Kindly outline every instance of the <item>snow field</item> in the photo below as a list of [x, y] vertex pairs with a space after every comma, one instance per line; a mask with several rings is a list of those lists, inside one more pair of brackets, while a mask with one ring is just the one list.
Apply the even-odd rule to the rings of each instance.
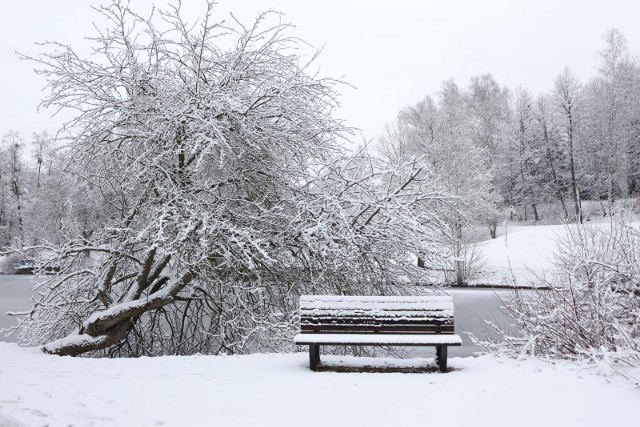
[[[306, 353], [217, 357], [213, 356], [168, 357], [129, 359], [98, 359], [59, 357], [42, 354], [37, 349], [21, 348], [14, 344], [0, 343], [0, 425], [7, 426], [231, 426], [408, 426], [419, 425], [476, 426], [580, 426], [627, 425], [637, 418], [638, 390], [623, 379], [598, 376], [592, 370], [534, 360], [516, 361], [485, 356], [477, 358], [452, 358], [449, 365], [456, 370], [445, 374], [310, 372]], [[371, 359], [323, 356], [323, 360], [337, 366], [361, 366], [370, 362], [379, 366], [423, 366], [433, 361], [424, 359], [392, 362], [388, 359]]]
[[505, 231], [505, 227], [500, 227], [500, 236], [495, 239], [487, 240], [479, 243], [478, 247], [482, 255], [481, 260], [484, 264], [476, 276], [470, 280], [471, 284], [511, 285], [515, 278], [517, 285], [529, 285], [528, 280], [534, 274], [541, 274], [548, 273], [552, 267], [553, 252], [556, 248], [556, 241], [564, 232], [566, 225], [513, 226], [509, 225]]

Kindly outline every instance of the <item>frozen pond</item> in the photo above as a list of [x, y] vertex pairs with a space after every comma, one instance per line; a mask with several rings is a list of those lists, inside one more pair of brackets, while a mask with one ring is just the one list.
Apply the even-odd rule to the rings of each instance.
[[[31, 297], [33, 294], [33, 288], [34, 284], [32, 276], [26, 275], [0, 275], [0, 329], [11, 327], [16, 325], [17, 321], [12, 317], [5, 314], [10, 311], [17, 312], [28, 310], [31, 306]], [[3, 332], [0, 336], [0, 341], [16, 342], [16, 336], [5, 337]]]
[[[500, 310], [499, 295], [508, 296], [508, 291], [485, 289], [463, 289], [457, 288], [446, 291], [454, 297], [456, 330], [463, 340], [463, 345], [459, 347], [450, 347], [448, 356], [468, 356], [483, 349], [474, 345], [464, 332], [470, 332], [476, 336], [481, 338], [485, 336], [483, 320], [489, 320], [508, 330], [509, 322]], [[33, 284], [31, 276], [15, 275], [0, 275], [0, 329], [16, 325], [15, 319], [5, 314], [8, 311], [22, 311], [30, 309]], [[433, 348], [418, 348], [411, 354], [429, 357], [434, 352]], [[1, 334], [0, 341], [6, 341], [15, 342], [16, 336], [5, 337]]]
[[483, 349], [474, 345], [469, 337], [465, 332], [468, 332], [481, 339], [486, 338], [485, 325], [484, 319], [490, 321], [507, 331], [512, 330], [511, 322], [500, 310], [501, 301], [498, 299], [508, 297], [510, 290], [478, 289], [467, 289], [455, 288], [446, 291], [454, 297], [455, 321], [455, 327], [456, 333], [462, 337], [463, 343], [461, 347], [449, 347], [449, 356], [460, 356], [465, 357], [470, 356], [475, 352], [482, 351]]

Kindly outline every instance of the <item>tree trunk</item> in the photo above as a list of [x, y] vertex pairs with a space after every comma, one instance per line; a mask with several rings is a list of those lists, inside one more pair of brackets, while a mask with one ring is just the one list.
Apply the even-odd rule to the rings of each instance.
[[497, 224], [498, 222], [496, 217], [490, 218], [488, 226], [491, 238], [491, 239], [495, 239], [497, 235]]
[[465, 269], [463, 257], [462, 230], [462, 224], [460, 220], [458, 220], [455, 226], [455, 232], [456, 240], [454, 243], [454, 266], [456, 277], [456, 285], [463, 285], [465, 281], [465, 276], [464, 271]]
[[[43, 348], [43, 352], [64, 356], [76, 356], [87, 352], [105, 349], [125, 339], [134, 326], [137, 320], [146, 312], [159, 309], [174, 302], [176, 295], [190, 283], [195, 276], [190, 271], [180, 278], [173, 281], [164, 280], [160, 277], [155, 283], [167, 283], [158, 290], [147, 296], [138, 295], [138, 299], [116, 304], [103, 311], [95, 313], [84, 322], [79, 331], [59, 340], [46, 344]], [[140, 277], [145, 277], [145, 272], [141, 271]]]
[[573, 119], [570, 111], [568, 114], [569, 125], [568, 132], [569, 157], [570, 163], [571, 189], [573, 194], [575, 215], [576, 219], [581, 223], [583, 222], [582, 214], [580, 209], [578, 197], [579, 197], [578, 186], [577, 186], [575, 169], [574, 154], [574, 150]]
[[557, 174], [553, 158], [551, 154], [550, 143], [548, 133], [548, 128], [545, 122], [543, 125], [543, 131], [546, 148], [547, 158], [552, 175], [552, 179], [554, 183], [554, 191], [561, 205], [564, 214], [564, 218], [568, 218], [568, 213], [566, 205], [562, 194], [561, 187]]
[[613, 154], [614, 148], [613, 133], [612, 129], [609, 129], [608, 141], [607, 158], [607, 202], [608, 212], [610, 216], [613, 214], [613, 173], [614, 175]]

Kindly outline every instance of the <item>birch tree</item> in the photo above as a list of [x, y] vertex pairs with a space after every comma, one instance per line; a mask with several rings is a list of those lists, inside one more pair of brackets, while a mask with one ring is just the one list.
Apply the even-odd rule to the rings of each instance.
[[[602, 90], [603, 97], [598, 101], [605, 103], [605, 144], [607, 156], [607, 199], [609, 216], [613, 213], [614, 185], [616, 171], [620, 171], [625, 165], [622, 153], [626, 153], [624, 142], [622, 135], [621, 122], [624, 99], [625, 95], [622, 86], [624, 64], [627, 60], [626, 40], [620, 31], [616, 29], [612, 29], [605, 34], [605, 47], [600, 53], [602, 64], [600, 69]], [[622, 183], [626, 188], [626, 180]]]
[[575, 217], [582, 221], [582, 215], [580, 209], [578, 197], [579, 191], [579, 186], [577, 180], [577, 141], [580, 100], [582, 93], [582, 86], [567, 66], [555, 81], [555, 89], [554, 94], [555, 104], [560, 118], [559, 125], [562, 130], [562, 136], [568, 155], [571, 197], [574, 201], [574, 211]]
[[549, 97], [545, 96], [539, 96], [536, 102], [536, 118], [539, 129], [538, 128], [539, 137], [542, 143], [542, 149], [544, 160], [547, 166], [546, 170], [548, 170], [546, 190], [558, 200], [562, 208], [563, 218], [568, 218], [568, 212], [565, 200], [567, 187], [565, 174], [566, 168], [566, 159], [561, 148], [551, 109]]

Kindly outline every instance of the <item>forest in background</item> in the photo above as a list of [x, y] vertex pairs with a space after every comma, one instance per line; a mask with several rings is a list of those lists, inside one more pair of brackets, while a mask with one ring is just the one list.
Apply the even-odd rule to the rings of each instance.
[[[444, 82], [438, 93], [400, 111], [396, 119], [387, 125], [375, 145], [380, 155], [393, 160], [424, 157], [436, 175], [442, 189], [460, 198], [461, 223], [487, 226], [493, 238], [499, 222], [507, 218], [518, 221], [575, 220], [581, 216], [579, 200], [598, 201], [603, 217], [612, 213], [614, 200], [634, 197], [640, 190], [640, 67], [627, 47], [624, 35], [614, 28], [604, 36], [596, 75], [586, 82], [579, 81], [568, 67], [560, 73], [548, 92], [536, 95], [521, 87], [513, 89], [502, 86], [489, 74], [473, 77], [466, 89], [451, 80]], [[0, 248], [17, 248], [45, 241], [56, 243], [79, 236], [86, 238], [110, 215], [109, 208], [101, 200], [100, 189], [65, 173], [64, 145], [58, 142], [46, 131], [35, 133], [27, 140], [13, 130], [3, 135], [0, 145]], [[541, 205], [554, 205], [552, 212], [541, 210]]]
[[515, 89], [503, 87], [489, 74], [473, 77], [465, 91], [452, 80], [445, 81], [438, 93], [400, 111], [396, 119], [388, 125], [377, 143], [380, 152], [388, 158], [424, 157], [432, 167], [446, 191], [460, 197], [467, 218], [486, 225], [494, 238], [498, 219], [536, 221], [543, 220], [542, 205], [553, 204], [556, 218], [573, 221], [581, 218], [580, 200], [598, 201], [604, 216], [612, 214], [614, 201], [635, 196], [640, 190], [640, 67], [628, 49], [624, 35], [615, 28], [605, 34], [596, 75], [583, 83], [567, 67], [559, 74], [546, 93], [535, 95], [521, 87]]

